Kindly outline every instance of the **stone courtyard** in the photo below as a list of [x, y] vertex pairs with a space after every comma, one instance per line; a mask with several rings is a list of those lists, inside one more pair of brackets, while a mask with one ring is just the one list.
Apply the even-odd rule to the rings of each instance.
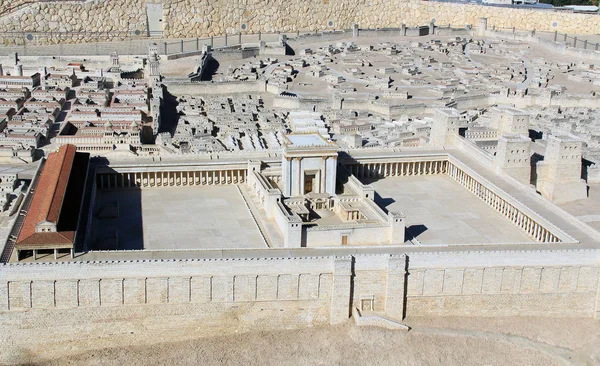
[[515, 243], [530, 242], [531, 238], [490, 208], [476, 197], [453, 181], [449, 176], [422, 176], [390, 177], [370, 183], [380, 195], [375, 201], [387, 210], [399, 210], [406, 214], [407, 239], [416, 238], [416, 243], [427, 244], [462, 244], [485, 243]]
[[[97, 207], [118, 202], [119, 208], [119, 218], [94, 220], [94, 238], [91, 242], [96, 244], [95, 249], [137, 249], [152, 250], [250, 248], [267, 248], [236, 186], [228, 186], [173, 187], [151, 190], [131, 190], [99, 191], [97, 198]], [[118, 247], [98, 247], [100, 239], [109, 236], [114, 231], [118, 232]]]

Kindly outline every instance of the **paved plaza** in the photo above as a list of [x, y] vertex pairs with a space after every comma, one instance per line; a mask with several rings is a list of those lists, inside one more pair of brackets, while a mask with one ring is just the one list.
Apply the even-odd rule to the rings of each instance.
[[[141, 190], [98, 191], [94, 220], [94, 232], [93, 249], [143, 249], [147, 250], [176, 249], [267, 248], [236, 185], [223, 186], [175, 187]], [[119, 218], [99, 218], [98, 213], [102, 210], [106, 212], [118, 202]], [[118, 236], [118, 247], [111, 247], [115, 230]]]
[[589, 184], [589, 195], [587, 199], [578, 200], [558, 205], [563, 209], [579, 219], [596, 230], [600, 232], [600, 216], [598, 213], [598, 209], [600, 202], [600, 184]]
[[400, 210], [406, 215], [407, 239], [414, 237], [422, 244], [516, 243], [533, 241], [526, 234], [490, 208], [484, 203], [447, 176], [409, 176], [407, 177], [390, 177], [370, 183], [378, 194], [377, 200], [380, 206], [388, 210]]

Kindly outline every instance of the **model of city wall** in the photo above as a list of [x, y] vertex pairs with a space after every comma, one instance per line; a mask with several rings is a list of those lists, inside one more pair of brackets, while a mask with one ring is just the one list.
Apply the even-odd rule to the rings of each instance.
[[[162, 3], [162, 20], [165, 38], [200, 37], [238, 33], [314, 31], [332, 29], [348, 29], [357, 23], [362, 28], [374, 28], [427, 25], [434, 19], [437, 25], [462, 28], [468, 24], [476, 26], [480, 17], [488, 18], [488, 27], [511, 28], [579, 34], [594, 34], [600, 32], [600, 17], [596, 14], [579, 14], [538, 10], [519, 9], [414, 0], [394, 1], [389, 0], [369, 1], [322, 0], [317, 2], [259, 0], [249, 4], [243, 0], [224, 1], [162, 0], [107, 0], [39, 2], [23, 0], [0, 0], [0, 32], [83, 32], [75, 39], [82, 42], [88, 39], [119, 39], [123, 34], [88, 35], [84, 32], [110, 32], [139, 31], [144, 35], [147, 29], [146, 3]], [[59, 37], [49, 38], [45, 41], [56, 44]]]
[[226, 318], [235, 326], [243, 325], [264, 328], [282, 326], [291, 327], [344, 322], [348, 320], [352, 309], [364, 307], [364, 301], [369, 302], [375, 311], [397, 319], [417, 315], [506, 316], [598, 317], [600, 311], [598, 250], [453, 251], [444, 252], [417, 252], [404, 255], [368, 254], [336, 256], [282, 258], [208, 259], [180, 260], [7, 264], [0, 268], [0, 322], [8, 326], [25, 320], [34, 327], [48, 327], [48, 319], [60, 320], [62, 327], [84, 316], [103, 314], [106, 321], [128, 317], [147, 319], [166, 314], [176, 317], [201, 319], [209, 324], [227, 326]]

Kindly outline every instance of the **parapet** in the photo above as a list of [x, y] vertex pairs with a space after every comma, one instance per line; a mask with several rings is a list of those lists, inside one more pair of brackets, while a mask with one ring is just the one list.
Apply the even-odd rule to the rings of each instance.
[[531, 142], [531, 140], [527, 137], [523, 135], [517, 134], [502, 134], [498, 139], [499, 141], [512, 142], [510, 143], [527, 142]]

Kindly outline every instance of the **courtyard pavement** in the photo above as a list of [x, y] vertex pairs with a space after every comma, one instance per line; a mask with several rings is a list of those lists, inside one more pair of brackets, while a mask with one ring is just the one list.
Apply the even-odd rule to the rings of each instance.
[[533, 242], [526, 234], [449, 177], [444, 175], [425, 176], [389, 177], [371, 183], [378, 194], [376, 200], [379, 205], [387, 210], [396, 210], [401, 211], [406, 215], [407, 239], [414, 237], [422, 244], [459, 244], [482, 243], [510, 243]]
[[[116, 231], [118, 238], [118, 249], [143, 249], [147, 250], [257, 248], [267, 248], [236, 185], [222, 186], [170, 187], [142, 190], [99, 191], [96, 201], [94, 220], [94, 229], [92, 242], [96, 246], [89, 249], [102, 249], [99, 243], [104, 241], [104, 247], [112, 240], [102, 238], [110, 238]], [[113, 206], [118, 202], [119, 218], [98, 218], [97, 212], [104, 207]]]

